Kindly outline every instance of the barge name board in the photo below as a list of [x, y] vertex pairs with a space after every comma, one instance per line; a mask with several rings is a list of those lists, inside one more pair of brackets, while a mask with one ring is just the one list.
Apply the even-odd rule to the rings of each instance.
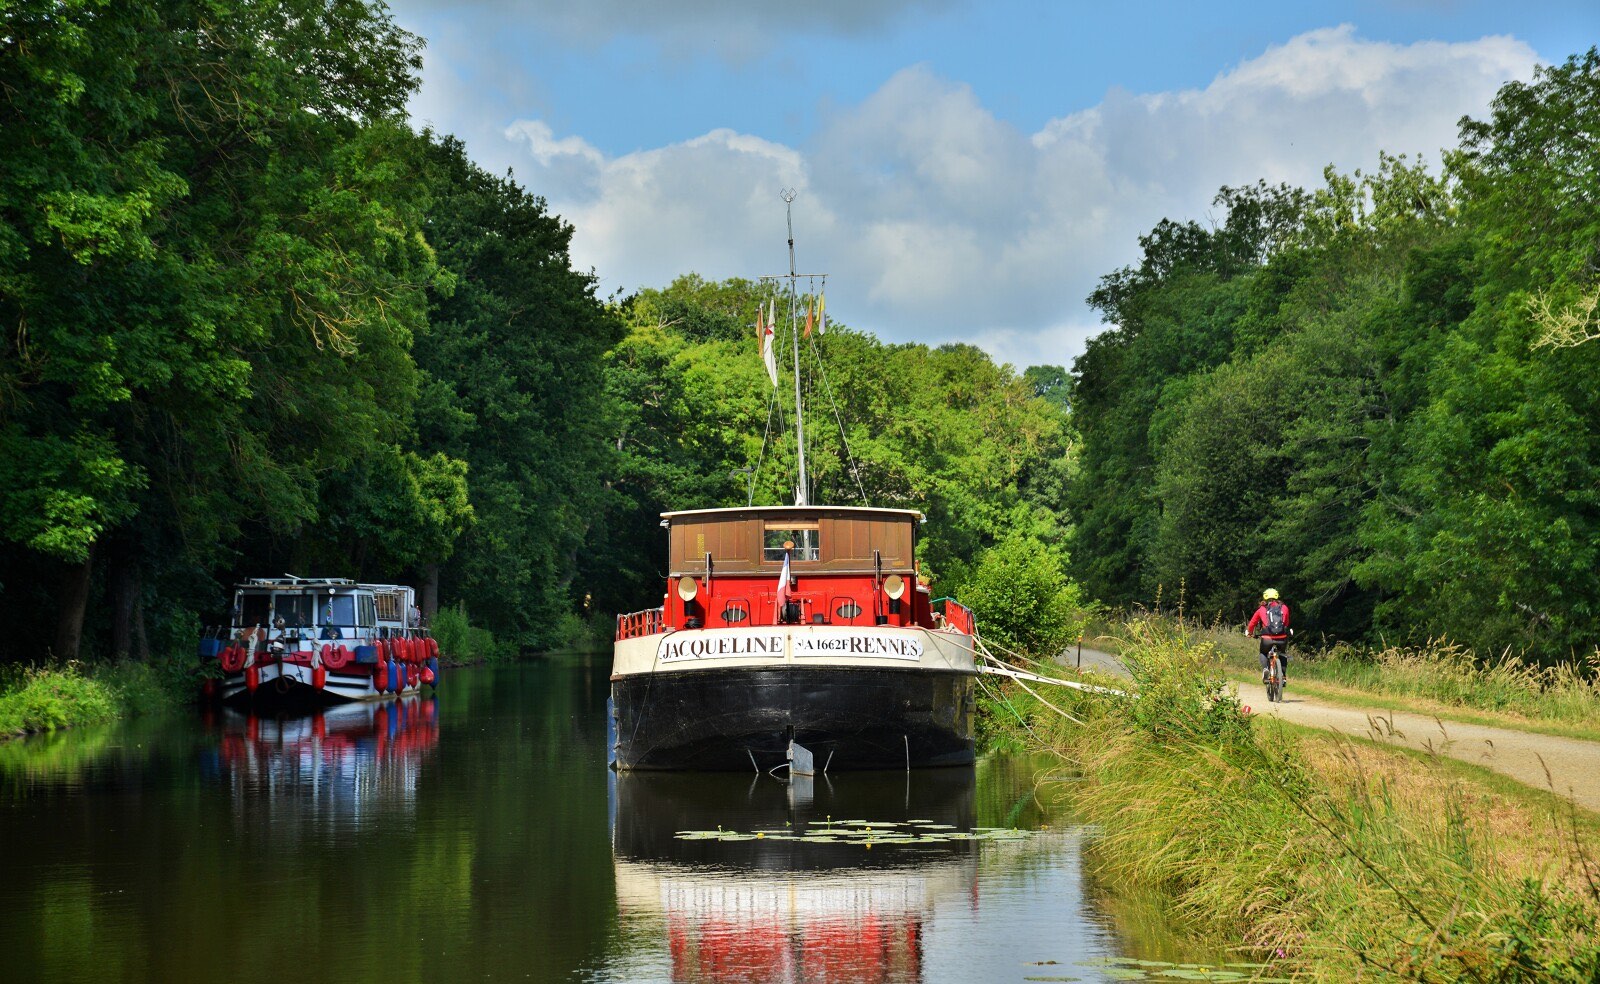
[[867, 632], [839, 635], [834, 634], [798, 635], [794, 638], [796, 656], [865, 656], [912, 660], [920, 660], [923, 653], [922, 642], [915, 637], [882, 633]]
[[782, 659], [785, 654], [785, 639], [782, 632], [746, 630], [699, 635], [688, 638], [667, 637], [658, 644], [657, 658], [662, 662], [703, 659], [749, 657], [768, 657]]
[[[690, 660], [759, 657], [782, 659], [786, 654], [786, 643], [791, 641], [783, 631], [748, 629], [682, 636], [670, 636], [658, 642], [657, 659], [664, 663]], [[868, 657], [919, 661], [924, 651], [922, 641], [913, 636], [876, 632], [852, 632], [848, 633], [796, 633], [791, 637], [795, 657]]]

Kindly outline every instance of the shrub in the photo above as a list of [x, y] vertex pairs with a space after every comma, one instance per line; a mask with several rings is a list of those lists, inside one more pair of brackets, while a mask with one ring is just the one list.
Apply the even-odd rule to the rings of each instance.
[[433, 637], [437, 640], [442, 658], [455, 662], [472, 663], [510, 658], [516, 655], [514, 647], [497, 642], [491, 631], [471, 625], [464, 603], [458, 602], [456, 606], [438, 609], [430, 624]]
[[983, 552], [960, 588], [961, 601], [972, 608], [978, 619], [978, 630], [984, 638], [1003, 647], [1036, 658], [1053, 659], [1082, 631], [1088, 616], [1078, 585], [1068, 580], [1058, 560], [1041, 541], [1029, 536], [1013, 535]]
[[22, 673], [21, 685], [0, 695], [0, 734], [14, 734], [32, 731], [51, 731], [64, 727], [107, 720], [118, 715], [121, 703], [115, 689], [103, 682], [85, 675], [78, 663], [69, 663], [62, 667], [29, 668]]

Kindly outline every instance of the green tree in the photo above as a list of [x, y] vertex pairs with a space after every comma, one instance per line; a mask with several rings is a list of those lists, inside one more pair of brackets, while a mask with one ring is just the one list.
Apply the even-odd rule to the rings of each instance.
[[1443, 346], [1427, 377], [1425, 402], [1408, 433], [1414, 453], [1399, 474], [1396, 496], [1372, 517], [1372, 537], [1380, 550], [1360, 574], [1390, 591], [1379, 616], [1386, 630], [1417, 636], [1440, 632], [1487, 648], [1509, 646], [1556, 654], [1593, 647], [1600, 624], [1600, 592], [1591, 578], [1600, 532], [1600, 444], [1600, 399], [1589, 381], [1600, 368], [1600, 351], [1590, 344], [1567, 348], [1542, 345], [1537, 302], [1573, 298], [1594, 287], [1600, 267], [1600, 144], [1600, 55], [1593, 49], [1559, 66], [1540, 68], [1531, 82], [1507, 84], [1497, 96], [1488, 119], [1462, 121], [1462, 149], [1449, 163], [1461, 186], [1461, 212], [1473, 246], [1471, 312]]
[[[385, 374], [398, 364], [424, 312], [421, 286], [433, 277], [432, 259], [417, 233], [417, 192], [400, 111], [416, 84], [418, 44], [379, 7], [354, 0], [253, 3], [23, 2], [0, 10], [0, 125], [11, 145], [0, 161], [0, 319], [7, 327], [0, 376], [0, 525], [18, 581], [60, 585], [57, 651], [76, 653], [97, 548], [105, 543], [114, 586], [191, 563], [214, 563], [248, 522], [291, 527], [314, 516], [317, 475], [325, 464], [404, 428], [389, 392], [363, 391], [362, 370]], [[43, 626], [23, 615], [15, 642], [35, 652]], [[347, 373], [343, 401], [326, 402], [332, 378]], [[390, 386], [405, 395], [405, 373]]]
[[501, 638], [523, 646], [546, 645], [559, 618], [573, 608], [572, 585], [583, 544], [604, 502], [603, 474], [609, 463], [602, 354], [621, 338], [620, 322], [594, 297], [594, 276], [572, 269], [568, 254], [573, 228], [548, 212], [547, 203], [507, 178], [493, 176], [472, 163], [457, 139], [427, 139], [427, 175], [432, 197], [426, 220], [427, 238], [450, 282], [432, 295], [427, 328], [418, 334], [413, 354], [423, 373], [417, 400], [417, 423], [421, 452], [466, 462], [472, 522], [452, 555], [441, 537], [416, 554], [424, 583], [436, 583], [447, 598], [460, 599]]

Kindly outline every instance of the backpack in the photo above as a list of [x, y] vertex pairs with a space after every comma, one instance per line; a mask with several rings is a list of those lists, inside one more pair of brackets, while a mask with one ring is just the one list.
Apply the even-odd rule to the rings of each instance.
[[1265, 635], [1276, 636], [1285, 634], [1287, 628], [1285, 619], [1284, 608], [1280, 603], [1273, 601], [1266, 604]]

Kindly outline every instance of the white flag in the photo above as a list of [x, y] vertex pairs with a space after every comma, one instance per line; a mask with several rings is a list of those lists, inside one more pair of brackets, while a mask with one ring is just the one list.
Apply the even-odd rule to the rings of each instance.
[[768, 374], [775, 388], [778, 381], [774, 347], [775, 336], [773, 323], [770, 319], [762, 326], [761, 321], [761, 314], [758, 309], [758, 323], [761, 333], [761, 355]]
[[778, 583], [775, 599], [775, 624], [781, 623], [783, 616], [784, 609], [790, 598], [790, 566], [789, 553], [786, 549], [782, 569]]

